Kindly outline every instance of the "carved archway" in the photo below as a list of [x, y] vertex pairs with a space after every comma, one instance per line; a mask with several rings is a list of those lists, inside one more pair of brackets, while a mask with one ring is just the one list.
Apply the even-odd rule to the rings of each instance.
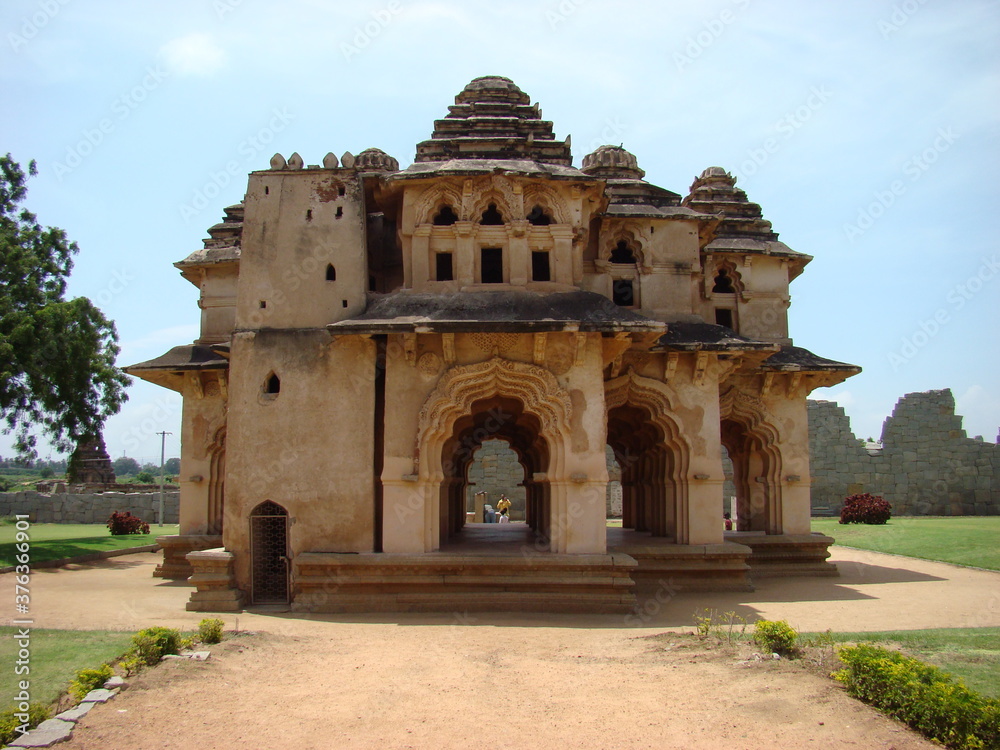
[[539, 205], [548, 212], [555, 224], [572, 224], [571, 215], [565, 200], [555, 191], [545, 186], [537, 184], [533, 184], [525, 187], [523, 203], [526, 209], [530, 211], [535, 205]]
[[461, 191], [452, 185], [444, 184], [438, 184], [424, 190], [417, 198], [414, 205], [414, 219], [415, 225], [432, 224], [435, 216], [444, 205], [449, 205], [458, 214], [460, 219], [469, 218], [462, 215], [462, 204], [463, 200]]
[[608, 441], [614, 451], [622, 473], [623, 503], [623, 527], [650, 533], [654, 536], [672, 537], [678, 544], [687, 544], [689, 537], [689, 473], [691, 450], [680, 424], [675, 417], [670, 395], [661, 383], [638, 375], [631, 369], [626, 373], [605, 383], [605, 400], [608, 417]]
[[572, 410], [570, 397], [549, 370], [536, 366], [495, 357], [485, 362], [453, 367], [445, 373], [426, 401], [420, 413], [415, 450], [417, 490], [423, 498], [426, 550], [438, 549], [443, 539], [460, 530], [464, 517], [465, 480], [467, 465], [478, 446], [486, 439], [498, 437], [508, 440], [533, 474], [526, 482], [530, 524], [547, 539], [551, 551], [564, 551], [566, 524], [553, 522], [553, 509], [566, 491], [564, 486], [552, 487], [551, 482], [565, 479]]
[[226, 428], [222, 427], [215, 435], [210, 451], [210, 470], [208, 486], [208, 503], [206, 519], [208, 534], [222, 534], [225, 503], [226, 441]]
[[736, 490], [736, 531], [763, 531], [767, 534], [781, 534], [783, 525], [782, 514], [782, 460], [779, 431], [762, 400], [746, 393], [735, 387], [730, 387], [720, 397], [721, 438], [733, 465], [733, 479]]

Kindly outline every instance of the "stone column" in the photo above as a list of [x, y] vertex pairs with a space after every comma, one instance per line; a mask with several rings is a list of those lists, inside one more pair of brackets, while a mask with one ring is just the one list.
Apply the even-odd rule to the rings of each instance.
[[554, 241], [554, 249], [552, 261], [552, 279], [556, 282], [569, 285], [573, 284], [574, 273], [573, 264], [573, 247], [574, 229], [568, 225], [553, 225], [549, 227]]
[[431, 225], [421, 225], [414, 229], [411, 250], [412, 277], [411, 284], [412, 288], [418, 290], [426, 288], [427, 282], [432, 279], [430, 267], [430, 245]]

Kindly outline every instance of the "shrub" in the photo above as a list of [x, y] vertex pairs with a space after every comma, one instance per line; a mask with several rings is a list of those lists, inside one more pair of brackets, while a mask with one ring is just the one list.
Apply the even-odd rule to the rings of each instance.
[[152, 665], [158, 663], [165, 654], [178, 654], [181, 637], [178, 630], [164, 627], [151, 627], [138, 631], [132, 638], [133, 646], [127, 657], [137, 657], [143, 664]]
[[40, 702], [31, 702], [28, 708], [28, 722], [21, 721], [23, 714], [17, 706], [11, 706], [0, 713], [0, 746], [5, 746], [21, 734], [17, 729], [27, 723], [28, 728], [33, 728], [50, 717], [50, 710], [48, 706]]
[[1000, 747], [1000, 700], [986, 698], [965, 687], [963, 683], [940, 669], [899, 653], [869, 644], [862, 644], [852, 647], [842, 647], [838, 653], [846, 668], [835, 673], [834, 677], [846, 687], [849, 694], [904, 722], [926, 736], [959, 750], [975, 750]]
[[151, 484], [155, 482], [155, 476], [151, 472], [147, 471], [141, 471], [136, 474], [135, 478], [138, 483], [143, 484]]
[[199, 639], [204, 643], [209, 644], [213, 644], [221, 642], [223, 635], [223, 628], [224, 624], [223, 620], [216, 618], [206, 618], [201, 620], [199, 624], [198, 635]]
[[69, 692], [79, 700], [81, 700], [91, 691], [102, 687], [105, 682], [113, 676], [114, 672], [108, 664], [104, 664], [95, 669], [83, 669], [78, 672], [75, 679], [70, 683]]
[[867, 524], [884, 524], [891, 518], [891, 504], [879, 496], [873, 496], [868, 493], [851, 495], [845, 499], [840, 516], [840, 524], [862, 523]]
[[776, 621], [760, 620], [755, 623], [753, 638], [754, 642], [762, 649], [769, 652], [787, 655], [794, 653], [797, 634], [795, 630], [789, 626], [785, 620]]
[[115, 511], [106, 523], [112, 535], [149, 534], [150, 530], [149, 524], [143, 521], [139, 517], [133, 516], [127, 511], [123, 513]]

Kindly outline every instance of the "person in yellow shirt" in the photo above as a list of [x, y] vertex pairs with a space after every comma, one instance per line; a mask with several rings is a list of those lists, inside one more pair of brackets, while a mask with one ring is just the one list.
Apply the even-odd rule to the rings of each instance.
[[497, 503], [497, 507], [496, 509], [498, 513], [508, 512], [512, 504], [510, 500], [505, 495], [501, 494], [501, 496]]

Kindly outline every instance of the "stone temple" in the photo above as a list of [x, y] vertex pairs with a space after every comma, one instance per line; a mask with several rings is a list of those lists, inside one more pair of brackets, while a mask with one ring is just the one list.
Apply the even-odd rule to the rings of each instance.
[[[160, 576], [191, 579], [191, 610], [227, 611], [254, 604], [285, 604], [295, 611], [457, 610], [628, 611], [648, 589], [749, 589], [756, 574], [837, 574], [827, 560], [830, 538], [811, 533], [807, 396], [815, 387], [835, 385], [860, 370], [794, 346], [788, 336], [789, 286], [812, 258], [787, 247], [727, 171], [712, 166], [695, 179], [686, 197], [646, 182], [636, 157], [621, 147], [603, 145], [574, 168], [569, 139], [559, 141], [539, 108], [509, 78], [484, 76], [467, 85], [406, 168], [377, 148], [307, 166], [298, 154], [273, 156], [268, 170], [252, 172], [243, 203], [229, 207], [203, 247], [175, 265], [200, 291], [201, 337], [127, 371], [183, 394], [180, 536], [165, 537]], [[521, 508], [512, 524], [486, 524], [474, 506], [469, 474], [482, 445], [499, 439], [514, 452], [523, 471]], [[608, 528], [609, 446], [620, 476], [622, 528]], [[723, 452], [733, 463], [736, 528], [726, 532], [723, 523]]]

